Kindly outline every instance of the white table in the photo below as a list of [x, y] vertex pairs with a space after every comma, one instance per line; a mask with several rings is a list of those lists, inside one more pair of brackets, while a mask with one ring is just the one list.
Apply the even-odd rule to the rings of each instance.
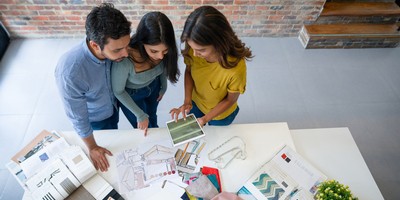
[[[236, 124], [224, 127], [206, 126], [204, 129], [206, 135], [205, 139], [207, 143], [205, 152], [207, 152], [233, 136], [240, 136], [246, 143], [248, 156], [246, 160], [234, 160], [226, 169], [220, 170], [221, 179], [223, 190], [231, 192], [236, 192], [243, 183], [265, 162], [284, 144], [286, 144], [294, 149], [309, 162], [331, 179], [335, 179], [349, 186], [353, 193], [362, 200], [378, 200], [383, 198], [348, 129], [344, 128], [313, 129], [291, 130], [290, 132], [286, 123], [260, 123], [258, 124]], [[95, 137], [98, 144], [108, 149], [115, 154], [122, 150], [134, 147], [144, 142], [149, 142], [169, 139], [166, 128], [158, 128], [156, 129], [150, 129], [147, 137], [143, 137], [143, 132], [139, 130], [111, 130], [95, 131]], [[160, 190], [160, 184], [143, 190], [132, 192], [128, 195], [123, 195], [127, 199], [147, 199], [152, 196], [162, 195]], [[109, 171], [104, 173], [99, 172], [114, 188], [118, 190], [118, 184], [116, 180], [118, 176], [115, 164], [115, 157], [109, 157], [110, 167]], [[73, 132], [62, 132], [62, 134], [69, 143], [81, 146], [85, 150], [87, 149], [81, 139]], [[206, 160], [204, 164], [207, 166], [215, 167], [212, 162]], [[26, 194], [23, 199], [29, 199]]]
[[349, 186], [354, 195], [361, 200], [377, 200], [384, 199], [363, 158], [348, 128], [328, 128], [324, 129], [312, 129], [290, 130], [296, 147], [297, 152], [323, 173], [330, 179], [336, 179], [341, 183]]
[[[235, 192], [239, 190], [242, 185], [262, 164], [266, 162], [269, 158], [281, 145], [286, 144], [295, 149], [287, 123], [259, 123], [257, 124], [236, 124], [222, 127], [212, 126], [207, 126], [203, 128], [206, 133], [205, 140], [208, 143], [203, 151], [207, 152], [208, 149], [213, 149], [225, 141], [234, 136], [239, 136], [245, 141], [246, 145], [247, 158], [244, 160], [234, 160], [226, 169], [220, 170], [221, 183], [223, 191]], [[144, 138], [142, 130], [109, 130], [95, 131], [95, 137], [98, 144], [110, 150], [114, 155], [120, 151], [134, 147], [140, 143], [158, 141], [163, 139], [168, 140], [169, 138], [166, 128], [158, 128], [154, 129], [149, 129], [148, 136]], [[116, 178], [118, 175], [115, 164], [115, 156], [108, 157], [110, 165], [109, 171], [103, 173], [99, 172], [114, 188], [118, 190], [118, 184]], [[129, 196], [123, 195], [128, 199], [145, 199], [153, 195], [155, 189], [160, 188], [160, 184], [156, 184], [152, 187], [129, 193]], [[63, 132], [61, 133], [70, 144], [75, 144], [80, 146], [86, 150], [85, 145], [75, 132]], [[214, 163], [206, 160], [204, 163], [205, 166], [215, 167]]]

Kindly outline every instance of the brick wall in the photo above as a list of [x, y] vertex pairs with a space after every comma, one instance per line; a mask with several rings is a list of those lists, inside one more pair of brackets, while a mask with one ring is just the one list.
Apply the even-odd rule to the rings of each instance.
[[[258, 37], [278, 37], [297, 36], [303, 24], [311, 23], [316, 20], [323, 5], [326, 0], [110, 0], [106, 2], [114, 3], [115, 7], [121, 10], [133, 24], [132, 28], [135, 29], [142, 15], [148, 12], [156, 10], [163, 12], [170, 18], [174, 25], [175, 31], [179, 37], [182, 31], [184, 22], [188, 15], [196, 8], [202, 5], [213, 5], [226, 15], [226, 16], [239, 36]], [[12, 38], [75, 38], [85, 36], [84, 25], [86, 16], [92, 8], [102, 2], [101, 0], [0, 0], [0, 19], [9, 32]]]

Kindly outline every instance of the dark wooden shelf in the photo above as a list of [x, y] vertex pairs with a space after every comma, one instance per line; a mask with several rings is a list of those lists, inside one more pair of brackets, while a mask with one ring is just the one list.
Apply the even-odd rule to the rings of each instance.
[[392, 2], [326, 2], [320, 15], [321, 16], [377, 16], [400, 15], [400, 7], [396, 3]]
[[310, 25], [304, 25], [305, 30], [306, 28], [307, 33], [310, 37], [317, 36], [325, 36], [340, 37], [338, 36], [347, 37], [393, 37], [400, 38], [400, 33], [398, 30], [399, 27], [395, 24], [312, 24]]

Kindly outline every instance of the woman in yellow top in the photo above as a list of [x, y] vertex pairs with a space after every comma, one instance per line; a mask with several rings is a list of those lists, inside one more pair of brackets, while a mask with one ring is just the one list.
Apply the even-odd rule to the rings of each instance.
[[172, 118], [177, 120], [180, 112], [185, 119], [187, 113], [192, 113], [198, 118], [198, 122], [203, 126], [208, 123], [210, 125], [230, 125], [239, 111], [237, 103], [240, 94], [245, 93], [246, 83], [246, 61], [253, 57], [249, 48], [238, 38], [224, 15], [212, 6], [203, 6], [194, 10], [189, 16], [185, 23], [180, 42], [185, 43], [185, 48], [182, 52], [186, 66], [184, 83], [185, 85], [185, 96], [183, 105], [178, 108], [171, 109], [170, 113]]

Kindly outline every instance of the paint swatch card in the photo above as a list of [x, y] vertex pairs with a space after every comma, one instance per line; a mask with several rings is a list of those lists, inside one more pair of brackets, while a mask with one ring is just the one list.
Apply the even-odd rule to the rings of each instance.
[[175, 153], [175, 159], [177, 166], [178, 171], [180, 172], [189, 173], [198, 172], [202, 163], [204, 160], [204, 153], [203, 148], [204, 149], [206, 145], [206, 141], [199, 139], [201, 140], [194, 140], [186, 144], [185, 147], [177, 148], [176, 152]]

